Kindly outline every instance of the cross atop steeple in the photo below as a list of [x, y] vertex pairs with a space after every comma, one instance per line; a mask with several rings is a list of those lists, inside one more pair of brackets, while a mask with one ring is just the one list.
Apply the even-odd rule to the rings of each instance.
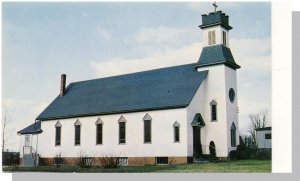
[[214, 6], [214, 12], [216, 12], [218, 6], [217, 5], [215, 1], [212, 5]]

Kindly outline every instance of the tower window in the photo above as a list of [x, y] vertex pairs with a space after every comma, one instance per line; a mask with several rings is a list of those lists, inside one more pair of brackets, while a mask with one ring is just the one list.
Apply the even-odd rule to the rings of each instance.
[[231, 145], [232, 147], [236, 147], [236, 127], [234, 123], [232, 123], [231, 128]]
[[223, 31], [223, 37], [222, 35], [223, 39], [223, 45], [227, 46], [227, 35], [225, 31]]
[[208, 34], [209, 45], [211, 45], [216, 44], [215, 31], [216, 30], [211, 30], [213, 31], [209, 31]]
[[217, 102], [214, 100], [212, 100], [210, 104], [211, 108], [211, 121], [217, 121]]

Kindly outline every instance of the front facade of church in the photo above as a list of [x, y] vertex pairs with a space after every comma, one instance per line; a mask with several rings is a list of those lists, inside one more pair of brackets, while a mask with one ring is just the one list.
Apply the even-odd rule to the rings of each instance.
[[118, 76], [72, 83], [65, 88], [66, 75], [62, 75], [61, 93], [37, 118], [35, 123], [17, 132], [22, 136], [21, 151], [22, 163], [25, 167], [38, 164], [36, 160], [38, 154], [40, 164], [53, 164], [53, 158], [61, 156], [66, 164], [76, 164], [81, 156], [94, 157], [118, 157], [126, 165], [176, 164], [201, 161], [211, 158], [226, 160], [231, 150], [235, 150], [239, 142], [238, 122], [237, 85], [236, 70], [241, 67], [235, 63], [229, 47], [229, 32], [232, 28], [229, 24], [229, 17], [220, 11], [216, 11], [206, 15], [202, 15], [202, 23], [200, 27], [203, 31], [203, 41], [204, 47], [197, 63], [159, 69]]

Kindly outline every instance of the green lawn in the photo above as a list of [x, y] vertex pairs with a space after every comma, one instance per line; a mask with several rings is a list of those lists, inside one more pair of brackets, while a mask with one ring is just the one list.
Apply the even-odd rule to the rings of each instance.
[[97, 167], [87, 168], [82, 168], [75, 166], [63, 166], [59, 168], [52, 166], [27, 167], [3, 167], [3, 172], [79, 172], [110, 173], [144, 173], [148, 172], [177, 173], [245, 173], [254, 172], [271, 173], [271, 160], [242, 160], [240, 161], [225, 162], [205, 163], [197, 163], [178, 165], [172, 166], [168, 165], [164, 166], [141, 166], [137, 167], [131, 166], [123, 167], [112, 169], [106, 169]]

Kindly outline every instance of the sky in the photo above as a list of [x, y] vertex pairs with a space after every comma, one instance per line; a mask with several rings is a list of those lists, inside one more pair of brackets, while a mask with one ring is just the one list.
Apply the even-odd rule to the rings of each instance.
[[[198, 27], [201, 23], [201, 15], [213, 11], [212, 3], [55, 3], [17, 3], [7, 2], [2, 4], [2, 107], [3, 115], [7, 115], [8, 121], [7, 133], [10, 137], [7, 149], [18, 150], [20, 138], [16, 132], [34, 122], [36, 117], [50, 104], [59, 93], [60, 85], [60, 75], [63, 73], [67, 74], [67, 84], [73, 82], [153, 69], [197, 62], [202, 49], [202, 31]], [[218, 3], [219, 9], [229, 15], [232, 28], [229, 35], [229, 45], [236, 62], [243, 67], [237, 71], [239, 118], [240, 134], [246, 134], [250, 122], [249, 114], [258, 113], [266, 110], [271, 111], [271, 4], [259, 2], [251, 3], [224, 3]]]

